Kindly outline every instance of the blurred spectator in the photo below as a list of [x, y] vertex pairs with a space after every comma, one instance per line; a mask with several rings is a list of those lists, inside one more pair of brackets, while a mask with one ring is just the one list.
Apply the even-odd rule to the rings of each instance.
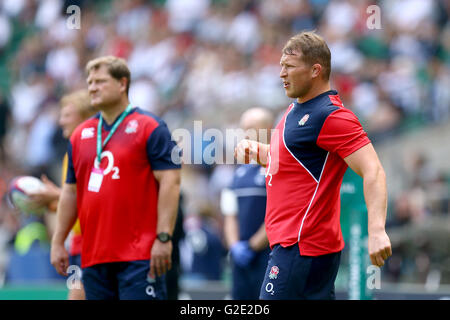
[[50, 170], [49, 165], [53, 164], [55, 157], [54, 149], [52, 145], [54, 135], [58, 127], [57, 122], [58, 121], [59, 107], [56, 101], [52, 102], [50, 101], [40, 110], [39, 114], [31, 125], [28, 139], [25, 151], [24, 165], [26, 166], [32, 175], [40, 176], [43, 173], [50, 174]]
[[4, 139], [7, 132], [8, 127], [8, 123], [10, 119], [10, 107], [8, 102], [6, 98], [0, 90], [0, 163], [5, 163], [6, 159], [6, 152], [4, 144]]
[[2, 51], [4, 46], [9, 42], [11, 36], [11, 32], [12, 30], [10, 22], [7, 16], [3, 14], [0, 14], [0, 52]]
[[166, 0], [166, 7], [169, 17], [169, 25], [172, 30], [176, 32], [184, 32], [191, 31], [198, 22], [206, 16], [210, 2], [210, 0]]
[[221, 235], [220, 223], [218, 220], [218, 215], [210, 208], [206, 206], [200, 209], [199, 214], [192, 214], [186, 218], [184, 222], [185, 237], [180, 245], [181, 263], [183, 272], [187, 279], [204, 280], [221, 280], [223, 275], [226, 251]]

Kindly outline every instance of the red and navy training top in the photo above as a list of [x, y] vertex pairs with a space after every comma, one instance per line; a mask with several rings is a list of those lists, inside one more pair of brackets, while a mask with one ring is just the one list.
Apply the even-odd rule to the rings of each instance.
[[[103, 170], [104, 177], [99, 192], [88, 191], [88, 185], [96, 154], [97, 129], [100, 113], [78, 126], [71, 137], [68, 151], [69, 161], [66, 183], [76, 183], [77, 191], [77, 211], [83, 237], [81, 257], [83, 268], [101, 263], [149, 259], [152, 245], [156, 237], [158, 190], [158, 184], [153, 174], [153, 170], [177, 169], [182, 167], [172, 161], [171, 154], [177, 148], [164, 121], [150, 113], [134, 108], [126, 117], [103, 149], [100, 166]], [[104, 141], [112, 127], [103, 122], [102, 141]]]
[[343, 159], [370, 142], [357, 117], [349, 110], [344, 107], [336, 91], [329, 90], [304, 103], [292, 103], [272, 134], [268, 165], [266, 169], [267, 206], [265, 220], [267, 233], [271, 248], [278, 243], [284, 247], [298, 244], [301, 255], [316, 256], [340, 251], [345, 247], [340, 226], [340, 188], [347, 165]]

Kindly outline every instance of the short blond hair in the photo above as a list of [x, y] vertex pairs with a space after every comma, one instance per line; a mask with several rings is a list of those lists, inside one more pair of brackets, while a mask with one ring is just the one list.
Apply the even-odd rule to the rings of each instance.
[[87, 90], [83, 89], [82, 90], [78, 90], [71, 93], [65, 95], [61, 98], [60, 103], [61, 108], [64, 108], [66, 105], [71, 104], [75, 106], [78, 112], [83, 119], [87, 119], [95, 114], [97, 111], [91, 104], [89, 95]]
[[86, 66], [85, 70], [87, 75], [89, 75], [90, 71], [94, 69], [95, 70], [99, 68], [103, 65], [107, 66], [108, 73], [114, 78], [118, 80], [122, 79], [124, 76], [127, 80], [127, 85], [126, 92], [128, 96], [128, 94], [130, 85], [131, 75], [127, 62], [123, 59], [115, 56], [103, 56], [89, 61]]
[[283, 54], [294, 55], [302, 52], [302, 58], [304, 62], [312, 66], [312, 65], [317, 63], [321, 65], [323, 69], [322, 76], [325, 80], [329, 80], [331, 71], [331, 53], [327, 44], [324, 39], [313, 31], [304, 31], [290, 38], [284, 47], [282, 51]]

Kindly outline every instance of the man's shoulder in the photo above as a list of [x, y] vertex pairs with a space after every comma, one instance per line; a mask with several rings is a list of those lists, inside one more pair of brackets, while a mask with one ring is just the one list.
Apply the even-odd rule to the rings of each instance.
[[84, 121], [76, 127], [71, 136], [71, 140], [72, 142], [77, 139], [84, 139], [91, 138], [95, 136], [98, 123], [99, 115], [98, 113], [90, 118]]
[[331, 115], [348, 118], [352, 118], [355, 117], [354, 113], [349, 109], [345, 107], [340, 98], [339, 94], [335, 93], [336, 94], [331, 93], [323, 97], [324, 98], [319, 101], [317, 106], [314, 108], [314, 112], [320, 120], [324, 121]]
[[322, 106], [319, 111], [323, 118], [323, 119], [327, 119], [330, 115], [330, 121], [333, 119], [345, 119], [352, 120], [357, 118], [353, 111], [345, 107], [341, 101], [338, 95], [334, 96], [330, 96], [330, 102]]
[[163, 119], [153, 113], [149, 111], [144, 110], [137, 106], [133, 113], [134, 117], [140, 121], [142, 121], [146, 123], [152, 124], [153, 126], [166, 125]]
[[319, 113], [328, 115], [333, 112], [343, 107], [343, 106], [338, 94], [334, 94], [330, 92], [330, 93], [326, 95], [321, 99], [318, 102], [318, 108], [315, 109], [319, 112]]
[[132, 115], [133, 119], [137, 120], [139, 124], [142, 124], [145, 129], [145, 132], [147, 132], [147, 134], [152, 135], [155, 130], [159, 131], [160, 132], [168, 131], [168, 127], [165, 121], [158, 116], [151, 112], [142, 109], [138, 107], [134, 110]]
[[338, 111], [338, 113], [343, 114], [353, 115], [354, 113], [349, 109], [345, 107], [338, 93], [336, 91], [335, 94], [330, 93], [332, 94], [327, 95], [327, 99], [324, 99], [323, 102], [322, 108], [322, 112], [331, 114], [335, 111]]

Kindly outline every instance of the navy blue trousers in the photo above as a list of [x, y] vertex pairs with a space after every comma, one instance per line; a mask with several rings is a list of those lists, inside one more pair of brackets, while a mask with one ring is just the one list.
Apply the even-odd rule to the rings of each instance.
[[263, 283], [260, 290], [260, 299], [265, 300], [335, 300], [334, 284], [337, 274], [340, 262], [340, 252], [315, 257], [309, 256], [301, 256], [299, 250], [298, 244], [284, 248], [279, 245], [275, 245], [270, 256]]
[[107, 263], [95, 265], [83, 269], [83, 283], [85, 290], [87, 300], [162, 300], [167, 298], [166, 286], [164, 276], [158, 277], [154, 280], [148, 279], [147, 275], [149, 271], [149, 260], [139, 260], [137, 261]]

